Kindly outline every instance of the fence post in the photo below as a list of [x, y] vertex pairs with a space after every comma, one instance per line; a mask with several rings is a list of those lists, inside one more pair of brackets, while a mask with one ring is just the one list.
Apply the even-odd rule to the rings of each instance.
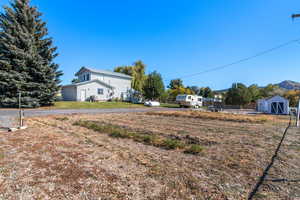
[[300, 123], [299, 124], [300, 112], [300, 101], [299, 99], [297, 111], [297, 115], [296, 118], [297, 116], [296, 121], [296, 126], [299, 127]]
[[21, 102], [21, 92], [19, 92], [19, 127], [23, 127], [23, 113], [21, 107], [22, 109]]

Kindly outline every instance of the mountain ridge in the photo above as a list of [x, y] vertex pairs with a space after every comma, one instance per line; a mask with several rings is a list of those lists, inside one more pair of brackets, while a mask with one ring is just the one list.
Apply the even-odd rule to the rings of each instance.
[[[277, 85], [280, 89], [287, 90], [300, 90], [300, 82], [298, 82], [290, 80], [285, 80], [279, 83], [273, 85]], [[225, 89], [221, 90], [215, 90], [215, 92], [221, 92], [219, 93], [226, 92], [230, 89]], [[265, 86], [263, 87], [259, 87], [262, 88], [267, 87]]]

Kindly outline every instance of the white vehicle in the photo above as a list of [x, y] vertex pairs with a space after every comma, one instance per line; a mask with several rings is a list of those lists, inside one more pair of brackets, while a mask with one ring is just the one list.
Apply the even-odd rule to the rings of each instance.
[[147, 101], [143, 104], [146, 106], [153, 107], [159, 107], [160, 105], [160, 103], [156, 101]]
[[203, 98], [202, 96], [192, 95], [179, 95], [176, 97], [176, 101], [180, 106], [181, 107], [189, 107], [198, 108], [203, 106]]

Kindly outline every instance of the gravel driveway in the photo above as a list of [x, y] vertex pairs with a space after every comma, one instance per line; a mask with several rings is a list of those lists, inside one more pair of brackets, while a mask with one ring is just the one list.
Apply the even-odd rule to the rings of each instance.
[[[116, 108], [114, 109], [70, 109], [48, 110], [25, 110], [24, 113], [25, 117], [36, 116], [58, 115], [69, 114], [91, 114], [112, 113], [121, 113], [142, 112], [154, 111], [175, 110], [179, 110], [175, 108]], [[0, 128], [3, 127], [12, 127], [16, 124], [16, 120], [18, 116], [19, 111], [11, 109], [12, 110], [1, 110], [0, 108]]]

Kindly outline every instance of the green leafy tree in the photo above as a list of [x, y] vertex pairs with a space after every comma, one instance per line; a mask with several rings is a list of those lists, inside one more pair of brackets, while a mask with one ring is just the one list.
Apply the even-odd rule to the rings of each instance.
[[283, 96], [289, 100], [290, 106], [295, 107], [298, 105], [300, 95], [300, 91], [298, 90], [289, 90], [291, 91], [287, 91]]
[[248, 89], [245, 85], [241, 83], [236, 83], [238, 84], [233, 84], [231, 88], [228, 90], [227, 95], [225, 100], [226, 104], [233, 105], [245, 105], [251, 102], [251, 95]]
[[140, 61], [135, 62], [133, 68], [133, 76], [132, 85], [133, 89], [134, 89], [141, 92], [143, 91], [143, 87], [146, 79], [145, 70], [146, 70], [146, 66], [143, 62], [139, 60]]
[[274, 95], [276, 90], [280, 89], [279, 88], [279, 86], [277, 85], [272, 84], [268, 84], [268, 85], [260, 90], [260, 95], [263, 97], [269, 97]]
[[207, 98], [213, 98], [214, 96], [214, 92], [208, 87], [202, 87], [201, 89], [200, 87], [199, 95], [204, 97]]
[[118, 66], [120, 67], [116, 67], [114, 70], [114, 72], [122, 73], [130, 76], [133, 76], [133, 66]]
[[190, 86], [186, 88], [191, 89], [189, 90], [193, 91], [193, 93], [198, 95], [200, 91], [200, 88], [197, 86]]
[[0, 14], [0, 107], [16, 107], [18, 104], [18, 93], [22, 93], [22, 103], [24, 107], [35, 107], [49, 105], [53, 103], [60, 88], [60, 77], [63, 73], [58, 70], [58, 65], [53, 61], [58, 54], [56, 52], [57, 48], [53, 46], [52, 38], [48, 37], [48, 31], [45, 22], [42, 21], [41, 14], [36, 7], [32, 7], [28, 0], [14, 0], [9, 6], [5, 6], [3, 13]]
[[154, 71], [148, 75], [143, 88], [146, 99], [150, 99], [154, 100], [155, 99], [159, 99], [164, 93], [165, 89], [163, 81], [161, 76], [158, 72]]
[[144, 83], [146, 79], [145, 70], [146, 72], [146, 66], [143, 62], [139, 60], [134, 63], [133, 66], [120, 66], [115, 68], [114, 71], [117, 72], [122, 73], [127, 75], [132, 76], [132, 88], [137, 91], [139, 92], [143, 92], [143, 89]]
[[171, 80], [169, 86], [168, 87], [169, 89], [184, 88], [183, 81], [180, 79], [173, 79], [175, 80]]
[[251, 102], [256, 102], [257, 100], [262, 98], [261, 91], [261, 89], [257, 86], [259, 85], [254, 84], [250, 86], [249, 85], [248, 89], [251, 96]]

